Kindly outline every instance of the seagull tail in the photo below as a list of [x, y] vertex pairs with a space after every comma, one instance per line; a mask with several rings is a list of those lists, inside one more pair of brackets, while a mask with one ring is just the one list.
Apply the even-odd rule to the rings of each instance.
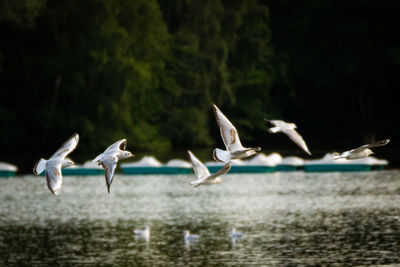
[[41, 158], [38, 162], [37, 161], [33, 169], [33, 173], [36, 175], [40, 175], [40, 173], [41, 173], [45, 170], [47, 161], [45, 159]]
[[214, 160], [226, 163], [229, 163], [231, 160], [231, 153], [225, 150], [222, 150], [218, 148], [215, 148], [213, 152], [213, 156]]
[[281, 129], [281, 128], [276, 126], [276, 127], [269, 128], [268, 131], [270, 133], [276, 133], [280, 131]]

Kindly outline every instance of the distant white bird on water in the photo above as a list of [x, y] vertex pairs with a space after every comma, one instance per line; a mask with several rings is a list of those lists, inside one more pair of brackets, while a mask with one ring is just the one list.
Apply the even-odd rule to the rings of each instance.
[[230, 162], [233, 159], [239, 159], [248, 157], [258, 153], [262, 149], [259, 147], [251, 148], [247, 148], [243, 147], [241, 143], [236, 129], [233, 125], [227, 118], [219, 109], [214, 103], [212, 106], [214, 111], [215, 117], [220, 129], [220, 133], [226, 148], [226, 150], [222, 150], [217, 147], [213, 152], [213, 156], [214, 160], [226, 163]]
[[387, 140], [382, 140], [374, 143], [372, 144], [367, 144], [351, 150], [343, 152], [344, 153], [336, 153], [335, 152], [334, 157], [335, 161], [337, 159], [344, 158], [349, 160], [363, 158], [367, 157], [372, 154], [374, 154], [374, 153], [370, 148], [383, 146], [389, 143], [391, 139], [385, 139]]
[[79, 141], [79, 136], [76, 132], [65, 142], [63, 144], [48, 160], [40, 159], [35, 165], [32, 172], [36, 175], [40, 175], [46, 169], [46, 175], [47, 185], [49, 189], [54, 195], [58, 194], [61, 188], [62, 184], [62, 174], [61, 169], [71, 166], [75, 164], [70, 158], [66, 158], [76, 147]]
[[304, 140], [300, 134], [295, 130], [297, 128], [296, 124], [292, 123], [288, 123], [284, 121], [280, 120], [269, 120], [265, 118], [264, 117], [265, 121], [269, 122], [275, 126], [267, 130], [271, 133], [274, 133], [281, 132], [285, 134], [295, 143], [301, 148], [308, 154], [311, 155], [311, 154]]
[[134, 232], [136, 236], [137, 237], [145, 239], [147, 241], [149, 241], [150, 237], [150, 226], [149, 228], [148, 224], [144, 230], [135, 229]]
[[116, 142], [110, 146], [101, 154], [96, 157], [92, 162], [96, 162], [104, 168], [105, 172], [105, 177], [108, 193], [110, 193], [110, 188], [113, 178], [117, 164], [118, 160], [129, 158], [135, 156], [131, 152], [125, 151], [126, 147], [127, 139], [123, 139]]
[[235, 228], [233, 227], [232, 227], [230, 235], [231, 239], [237, 239], [242, 237], [243, 235], [243, 233], [241, 232], [237, 232]]
[[184, 239], [185, 243], [196, 242], [198, 241], [200, 237], [199, 235], [192, 234], [191, 235], [189, 230], [184, 230]]
[[229, 171], [231, 167], [231, 163], [228, 163], [224, 165], [221, 169], [212, 175], [210, 173], [207, 167], [189, 150], [187, 150], [189, 157], [191, 164], [192, 162], [193, 169], [195, 173], [198, 178], [199, 179], [191, 182], [189, 183], [195, 187], [197, 187], [201, 185], [210, 185], [220, 183], [224, 182], [223, 181], [219, 176], [223, 175]]

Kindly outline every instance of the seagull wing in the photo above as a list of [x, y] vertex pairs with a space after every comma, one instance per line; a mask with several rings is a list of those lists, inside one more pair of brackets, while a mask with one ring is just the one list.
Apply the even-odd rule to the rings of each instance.
[[283, 130], [282, 130], [289, 138], [301, 148], [308, 154], [311, 155], [311, 154], [304, 140], [300, 134], [296, 131], [293, 129], [285, 129]]
[[125, 150], [126, 148], [127, 140], [125, 139], [121, 139], [123, 140], [120, 140], [116, 142], [107, 148], [104, 152], [105, 153], [112, 150]]
[[222, 168], [212, 175], [206, 178], [205, 180], [212, 180], [222, 175], [227, 173], [230, 169], [231, 167], [231, 163], [226, 163], [228, 164], [225, 164]]
[[365, 150], [366, 149], [376, 147], [383, 146], [389, 143], [390, 141], [390, 139], [385, 139], [387, 140], [382, 140], [371, 144], [367, 144], [354, 149], [349, 152], [355, 153], [359, 153]]
[[113, 180], [113, 178], [117, 164], [119, 158], [110, 156], [102, 159], [101, 164], [105, 171], [105, 179], [107, 186], [108, 193], [110, 193], [110, 187]]
[[233, 151], [242, 150], [244, 149], [241, 143], [236, 129], [233, 125], [226, 117], [218, 108], [215, 104], [212, 104], [213, 108], [217, 123], [218, 123], [220, 130], [221, 136], [225, 145], [227, 150], [232, 152]]
[[199, 179], [202, 179], [207, 177], [210, 176], [210, 173], [208, 169], [190, 150], [187, 150], [189, 157], [191, 163], [193, 167], [193, 169], [196, 175]]
[[56, 166], [50, 167], [46, 169], [46, 175], [47, 185], [50, 191], [55, 195], [57, 195], [61, 189], [62, 181], [61, 164], [59, 164]]
[[64, 158], [75, 149], [79, 141], [79, 135], [76, 133], [75, 133], [66, 141], [63, 144], [52, 156], [51, 159], [60, 158]]

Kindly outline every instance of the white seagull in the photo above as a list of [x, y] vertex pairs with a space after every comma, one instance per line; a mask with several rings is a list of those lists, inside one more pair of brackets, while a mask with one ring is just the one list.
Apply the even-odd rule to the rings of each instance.
[[78, 143], [79, 139], [79, 134], [75, 133], [65, 142], [63, 144], [48, 160], [41, 158], [35, 165], [32, 172], [36, 175], [40, 175], [46, 169], [46, 175], [47, 185], [49, 189], [54, 195], [58, 194], [61, 188], [62, 182], [62, 174], [61, 169], [71, 166], [75, 164], [70, 158], [66, 158], [76, 147]]
[[110, 146], [101, 154], [96, 157], [92, 162], [96, 162], [104, 168], [105, 172], [105, 178], [107, 186], [108, 193], [110, 193], [110, 187], [113, 180], [114, 173], [117, 165], [118, 160], [129, 158], [135, 156], [131, 152], [125, 151], [126, 147], [127, 139], [123, 139], [116, 142]]
[[280, 120], [269, 120], [265, 118], [264, 117], [265, 121], [269, 122], [275, 126], [267, 130], [271, 133], [273, 133], [282, 132], [287, 135], [290, 139], [306, 152], [307, 154], [311, 155], [311, 154], [304, 140], [300, 134], [295, 130], [297, 128], [296, 124], [292, 123], [288, 123], [284, 121]]
[[374, 154], [374, 153], [370, 148], [376, 147], [383, 146], [389, 143], [390, 139], [385, 139], [387, 140], [382, 140], [374, 143], [372, 144], [367, 144], [351, 150], [343, 152], [344, 153], [335, 153], [334, 156], [335, 161], [337, 159], [344, 158], [349, 160], [363, 158], [367, 157], [372, 154]]
[[213, 156], [214, 160], [226, 163], [230, 162], [232, 159], [236, 159], [245, 158], [255, 154], [262, 149], [259, 147], [251, 148], [247, 148], [243, 147], [241, 143], [236, 129], [230, 121], [226, 117], [218, 108], [214, 103], [212, 106], [214, 111], [215, 117], [220, 129], [220, 133], [224, 143], [226, 147], [226, 150], [224, 150], [217, 148], [213, 150]]
[[184, 230], [184, 239], [185, 243], [196, 242], [198, 241], [200, 237], [199, 235], [192, 234], [191, 235], [189, 230]]
[[192, 162], [193, 169], [195, 173], [198, 178], [199, 179], [191, 182], [189, 183], [195, 187], [197, 187], [201, 185], [209, 185], [213, 184], [222, 183], [223, 181], [219, 176], [223, 175], [229, 171], [231, 167], [231, 163], [226, 164], [218, 171], [215, 174], [211, 175], [207, 167], [189, 150], [187, 150], [189, 157], [191, 164]]
[[150, 226], [149, 228], [148, 224], [144, 230], [135, 229], [134, 232], [136, 236], [144, 239], [147, 241], [149, 241], [150, 237]]

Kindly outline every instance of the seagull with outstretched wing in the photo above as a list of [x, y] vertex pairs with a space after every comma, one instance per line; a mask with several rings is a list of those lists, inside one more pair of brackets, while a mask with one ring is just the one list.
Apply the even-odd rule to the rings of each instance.
[[125, 151], [126, 147], [127, 139], [123, 139], [116, 142], [110, 146], [101, 154], [91, 161], [97, 163], [102, 166], [105, 171], [105, 177], [107, 188], [108, 193], [110, 193], [110, 187], [114, 176], [115, 170], [117, 166], [118, 160], [129, 158], [135, 156], [131, 152]]
[[300, 134], [295, 130], [297, 128], [296, 124], [292, 123], [288, 123], [284, 121], [280, 120], [269, 120], [265, 118], [264, 117], [265, 121], [269, 122], [275, 126], [267, 130], [271, 133], [274, 133], [281, 132], [285, 134], [295, 143], [301, 148], [308, 154], [311, 155], [311, 153], [308, 148], [304, 140]]
[[243, 147], [240, 141], [238, 133], [236, 129], [233, 125], [228, 119], [219, 109], [214, 103], [212, 106], [218, 124], [220, 129], [221, 136], [227, 150], [224, 150], [217, 148], [213, 150], [213, 156], [214, 160], [226, 163], [228, 163], [233, 159], [239, 159], [248, 157], [258, 153], [262, 149], [259, 147], [251, 148], [247, 148]]
[[371, 144], [367, 144], [351, 150], [340, 153], [335, 153], [334, 156], [334, 160], [338, 159], [343, 158], [351, 160], [354, 159], [365, 158], [374, 153], [370, 148], [383, 146], [389, 143], [391, 139], [385, 139], [387, 140], [382, 140]]
[[211, 175], [207, 167], [189, 150], [188, 149], [188, 153], [191, 164], [192, 162], [193, 170], [198, 178], [199, 179], [189, 183], [195, 187], [197, 187], [201, 185], [210, 185], [220, 183], [224, 182], [223, 181], [219, 176], [223, 175], [229, 171], [231, 167], [231, 163], [228, 163], [223, 166], [220, 170], [215, 173]]
[[35, 165], [32, 172], [36, 175], [40, 175], [45, 169], [46, 175], [47, 185], [49, 189], [54, 195], [58, 194], [61, 188], [63, 179], [61, 169], [71, 166], [75, 164], [70, 158], [66, 158], [76, 147], [79, 141], [79, 136], [76, 132], [65, 142], [63, 144], [48, 160], [41, 158]]

